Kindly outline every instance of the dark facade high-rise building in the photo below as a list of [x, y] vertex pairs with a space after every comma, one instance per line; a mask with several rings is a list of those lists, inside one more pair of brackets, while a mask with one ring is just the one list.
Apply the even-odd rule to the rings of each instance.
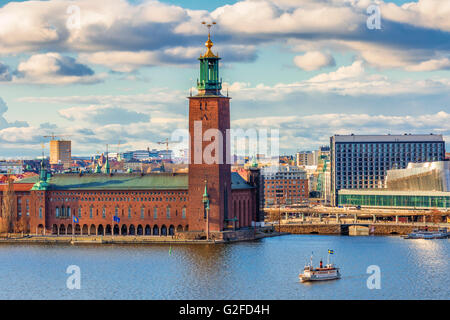
[[395, 168], [406, 168], [410, 162], [417, 163], [435, 161], [441, 161], [445, 159], [445, 144], [442, 135], [418, 135], [407, 134], [403, 135], [335, 135], [330, 138], [331, 158], [331, 191], [333, 204], [337, 205], [337, 196], [340, 189], [360, 189], [383, 188], [385, 177], [388, 170]]

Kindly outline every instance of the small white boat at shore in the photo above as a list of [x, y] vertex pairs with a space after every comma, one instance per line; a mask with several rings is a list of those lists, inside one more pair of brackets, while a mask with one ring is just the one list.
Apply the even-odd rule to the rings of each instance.
[[[333, 264], [328, 262], [325, 266], [324, 267], [321, 259], [320, 263], [318, 268], [313, 268], [312, 257], [311, 255], [310, 264], [305, 266], [303, 272], [299, 274], [299, 280], [302, 282], [316, 281], [335, 280], [341, 278], [340, 272], [338, 267]], [[333, 251], [329, 250], [328, 260], [329, 262], [329, 255], [333, 253]]]

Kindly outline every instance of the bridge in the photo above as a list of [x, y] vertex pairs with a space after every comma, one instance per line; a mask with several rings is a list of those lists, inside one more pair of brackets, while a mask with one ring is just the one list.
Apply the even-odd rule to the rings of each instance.
[[327, 223], [368, 224], [373, 224], [382, 222], [409, 223], [450, 223], [450, 210], [445, 211], [431, 210], [398, 209], [364, 208], [360, 209], [352, 208], [341, 208], [317, 206], [319, 207], [289, 208], [265, 208], [264, 211], [268, 221], [286, 221], [302, 223], [307, 222]]

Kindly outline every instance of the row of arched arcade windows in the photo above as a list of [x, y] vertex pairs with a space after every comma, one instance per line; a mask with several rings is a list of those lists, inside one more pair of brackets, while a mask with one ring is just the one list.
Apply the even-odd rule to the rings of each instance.
[[[63, 207], [55, 207], [55, 218], [71, 218], [71, 208], [62, 206]], [[158, 207], [153, 207], [153, 215], [151, 215], [151, 211], [149, 208], [147, 212], [149, 217], [153, 216], [153, 220], [158, 218]], [[89, 218], [94, 218], [94, 206], [89, 206], [87, 213], [89, 214]], [[165, 209], [167, 219], [171, 219], [171, 207], [169, 204]], [[140, 218], [145, 220], [145, 213], [146, 209], [143, 205], [140, 210]], [[105, 206], [101, 208], [101, 212], [102, 218], [107, 218], [107, 209]], [[128, 207], [127, 211], [127, 215], [128, 219], [132, 219], [132, 208]], [[186, 219], [186, 207], [181, 208], [181, 215], [183, 219]], [[114, 209], [114, 215], [119, 217], [120, 215], [119, 210], [120, 212], [118, 205]], [[82, 207], [79, 206], [77, 214], [80, 219], [82, 216]], [[99, 209], [95, 209], [95, 215], [98, 216], [99, 214]], [[121, 213], [122, 218], [124, 215], [124, 211], [122, 208]], [[179, 211], [175, 210], [175, 215], [178, 216], [178, 212]]]
[[173, 225], [167, 226], [163, 224], [160, 228], [158, 225], [142, 225], [140, 224], [136, 226], [132, 224], [128, 225], [124, 224], [120, 226], [116, 223], [113, 227], [109, 224], [105, 225], [97, 225], [91, 224], [90, 226], [86, 224], [82, 225], [78, 224], [73, 225], [71, 224], [66, 225], [62, 224], [59, 225], [55, 224], [52, 227], [52, 234], [57, 235], [133, 235], [158, 236], [171, 236], [178, 232], [189, 231], [189, 225], [184, 226], [180, 225], [176, 227]]

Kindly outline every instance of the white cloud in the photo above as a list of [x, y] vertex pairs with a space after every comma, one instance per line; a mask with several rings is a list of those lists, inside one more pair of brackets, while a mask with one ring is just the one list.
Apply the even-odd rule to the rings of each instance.
[[450, 88], [450, 80], [445, 78], [440, 78], [420, 80], [404, 79], [406, 80], [393, 80], [380, 74], [371, 74], [366, 71], [362, 60], [357, 60], [350, 65], [340, 67], [335, 71], [319, 74], [309, 79], [303, 81], [291, 83], [279, 83], [272, 86], [265, 85], [261, 83], [253, 87], [248, 83], [238, 82], [230, 84], [225, 83], [224, 87], [229, 89], [231, 94], [237, 99], [245, 101], [251, 100], [256, 101], [281, 101], [286, 99], [291, 95], [295, 95], [301, 93], [330, 93], [339, 95], [362, 96], [366, 95], [385, 96], [391, 96], [405, 94], [423, 95], [448, 92]]
[[303, 1], [288, 10], [284, 10], [276, 5], [273, 1], [264, 0], [258, 1], [247, 0], [238, 2], [232, 5], [226, 5], [219, 8], [211, 13], [211, 17], [220, 24], [220, 28], [230, 32], [244, 34], [263, 34], [296, 33], [321, 32], [344, 33], [353, 32], [362, 21], [364, 21], [364, 16], [356, 12], [349, 6], [344, 3], [332, 3], [334, 4], [307, 2]]
[[448, 125], [450, 122], [450, 113], [443, 111], [432, 114], [426, 114], [413, 116], [405, 115], [378, 115], [347, 113], [339, 113], [317, 114], [303, 116], [273, 117], [261, 117], [236, 120], [232, 122], [232, 127], [260, 129], [258, 128], [279, 128], [280, 132], [280, 148], [287, 150], [298, 150], [299, 148], [310, 149], [316, 148], [321, 145], [329, 144], [329, 137], [335, 134], [349, 134], [353, 133], [364, 134], [399, 134], [410, 133], [423, 134], [427, 133], [442, 134], [447, 138], [450, 134], [450, 129]]
[[342, 80], [354, 78], [357, 78], [364, 74], [363, 62], [359, 60], [353, 63], [352, 65], [339, 67], [337, 70], [329, 73], [320, 74], [308, 80], [308, 82], [329, 82]]
[[80, 121], [86, 123], [91, 123], [99, 125], [106, 124], [126, 124], [142, 122], [148, 122], [151, 117], [147, 114], [141, 113], [120, 107], [108, 105], [92, 105], [87, 107], [75, 107], [64, 109], [58, 111], [62, 117], [71, 121]]
[[394, 3], [389, 3], [381, 2], [381, 9], [382, 17], [390, 20], [427, 28], [437, 28], [443, 31], [450, 31], [450, 1], [434, 0], [420, 0], [416, 2], [412, 1], [399, 6]]
[[168, 88], [152, 88], [148, 93], [121, 95], [96, 95], [74, 96], [61, 96], [39, 97], [22, 97], [17, 100], [21, 102], [34, 103], [42, 103], [72, 105], [114, 105], [124, 107], [133, 108], [133, 110], [145, 111], [156, 110], [161, 106], [167, 104], [177, 104], [185, 102], [188, 92], [186, 91], [173, 90]]
[[19, 75], [14, 77], [13, 81], [24, 83], [49, 84], [62, 84], [85, 83], [93, 83], [100, 82], [104, 76], [102, 75], [95, 75], [94, 71], [87, 66], [79, 63], [72, 57], [63, 56], [58, 53], [48, 53], [44, 54], [37, 54], [32, 56], [26, 61], [19, 63], [17, 70]]
[[[200, 47], [181, 47], [177, 46], [168, 49], [152, 51], [103, 51], [92, 53], [83, 53], [79, 55], [80, 61], [105, 66], [115, 71], [122, 72], [132, 72], [144, 67], [167, 65], [182, 65], [191, 66], [197, 63], [197, 59], [205, 50]], [[220, 51], [220, 55], [226, 58], [227, 63], [238, 61], [250, 61], [256, 59], [256, 46], [230, 45], [224, 46], [222, 51], [220, 46], [214, 48], [215, 53]]]
[[89, 53], [85, 53], [80, 55], [80, 61], [85, 61], [94, 64], [103, 65], [108, 67], [112, 70], [120, 72], [131, 72], [136, 70], [143, 66], [150, 66], [158, 64], [158, 52], [142, 51], [137, 52], [127, 51], [99, 51], [101, 52]]
[[311, 71], [320, 69], [324, 67], [334, 66], [335, 62], [334, 58], [329, 54], [323, 53], [319, 51], [311, 51], [306, 53], [303, 55], [294, 57], [294, 61], [295, 65], [302, 69], [307, 71]]
[[[447, 64], [436, 62], [448, 57], [448, 48], [438, 41], [448, 43], [448, 35], [437, 31], [450, 31], [450, 3], [439, 0], [422, 0], [398, 6], [392, 3], [378, 2], [381, 8], [383, 25], [394, 28], [382, 31], [369, 31], [365, 26], [367, 16], [366, 9], [372, 2], [368, 0], [320, 0], [245, 0], [222, 6], [210, 13], [203, 10], [192, 10], [155, 1], [144, 1], [132, 4], [124, 0], [79, 0], [75, 2], [67, 0], [52, 0], [38, 2], [28, 1], [16, 3], [11, 2], [0, 8], [0, 53], [34, 52], [41, 51], [86, 53], [83, 60], [106, 66], [116, 71], [127, 72], [135, 71], [142, 66], [173, 64], [189, 64], [194, 53], [198, 53], [198, 35], [205, 35], [205, 28], [198, 23], [203, 20], [214, 20], [218, 22], [217, 31], [222, 37], [223, 46], [220, 50], [228, 61], [251, 61], [256, 58], [254, 45], [265, 42], [283, 42], [300, 39], [332, 44], [338, 41], [349, 50], [356, 51], [362, 58], [373, 66], [401, 68], [412, 71], [430, 71], [446, 68]], [[67, 12], [68, 5], [77, 5], [80, 9], [80, 28], [68, 28], [66, 24], [70, 16]], [[407, 28], [402, 29], [401, 24], [408, 24], [418, 27], [425, 27], [436, 33], [418, 34], [418, 41], [412, 41]], [[322, 65], [316, 61], [305, 61], [308, 55], [296, 58], [298, 65], [306, 70], [314, 70]], [[226, 51], [231, 46], [245, 46], [250, 52], [232, 50]], [[390, 22], [400, 23], [395, 25]]]
[[442, 58], [440, 59], [432, 59], [425, 61], [422, 62], [416, 65], [407, 66], [405, 70], [412, 71], [433, 71], [437, 70], [450, 69], [450, 59], [448, 58]]
[[5, 119], [3, 115], [7, 112], [8, 108], [8, 107], [5, 101], [0, 97], [0, 129], [2, 129], [12, 127], [27, 127], [28, 125], [26, 122], [22, 121], [9, 122]]

